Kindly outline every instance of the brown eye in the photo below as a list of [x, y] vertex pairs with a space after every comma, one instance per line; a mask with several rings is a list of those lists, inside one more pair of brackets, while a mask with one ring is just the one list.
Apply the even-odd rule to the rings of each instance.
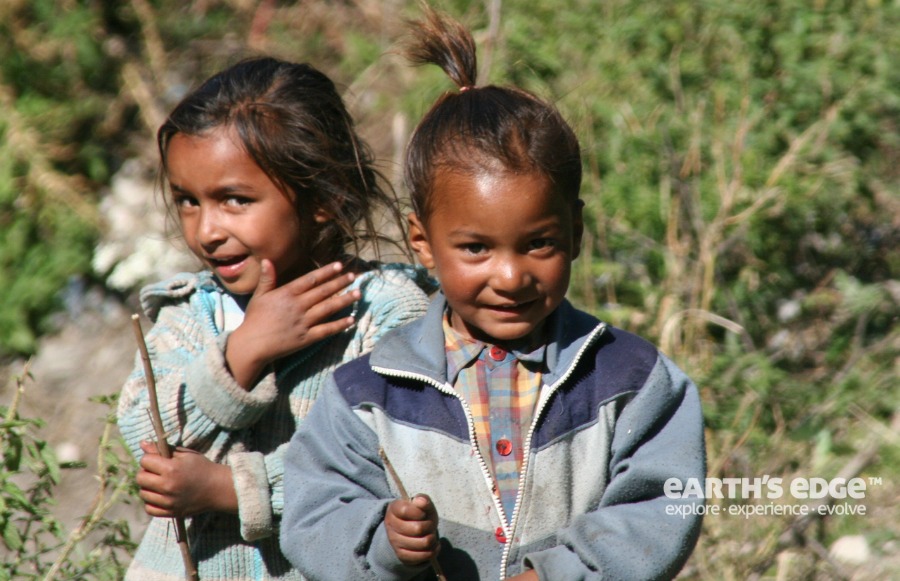
[[244, 206], [249, 205], [252, 201], [250, 198], [242, 196], [230, 196], [226, 199], [225, 203], [230, 206]]
[[182, 195], [176, 195], [173, 199], [175, 206], [180, 210], [189, 208], [194, 207], [198, 205], [196, 199], [190, 196]]
[[548, 238], [539, 238], [541, 239], [536, 239], [530, 242], [529, 246], [531, 250], [541, 250], [549, 248], [555, 247], [556, 244], [555, 240]]
[[487, 249], [486, 245], [479, 243], [472, 243], [468, 244], [461, 245], [462, 250], [468, 254], [477, 255], [485, 252]]

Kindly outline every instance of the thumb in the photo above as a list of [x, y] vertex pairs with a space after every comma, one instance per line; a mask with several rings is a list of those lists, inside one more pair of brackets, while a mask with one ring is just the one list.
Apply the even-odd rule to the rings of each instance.
[[142, 440], [140, 443], [140, 447], [142, 451], [146, 454], [159, 454], [159, 450], [156, 442], [147, 440]]
[[260, 275], [258, 283], [253, 295], [255, 297], [267, 293], [276, 288], [277, 284], [274, 266], [270, 260], [266, 259], [262, 259], [260, 265]]
[[431, 499], [428, 495], [419, 493], [413, 496], [411, 500], [416, 506], [424, 511], [430, 516], [434, 513], [436, 513], [436, 508], [433, 503]]

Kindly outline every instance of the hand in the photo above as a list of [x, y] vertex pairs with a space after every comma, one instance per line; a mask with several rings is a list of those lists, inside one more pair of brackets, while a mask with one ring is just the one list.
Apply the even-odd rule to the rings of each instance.
[[238, 384], [248, 389], [252, 387], [267, 364], [279, 358], [302, 349], [351, 326], [355, 322], [351, 316], [329, 322], [330, 317], [361, 298], [360, 290], [337, 294], [354, 280], [354, 273], [341, 274], [343, 267], [339, 262], [319, 268], [278, 287], [273, 264], [268, 260], [262, 260], [260, 281], [248, 304], [243, 322], [229, 337], [225, 355], [229, 369]]
[[136, 479], [140, 491], [139, 495], [145, 504], [145, 511], [153, 517], [182, 517], [210, 511], [237, 512], [237, 499], [230, 466], [214, 463], [198, 452], [184, 448], [176, 448], [171, 459], [161, 457], [154, 442], [142, 441], [141, 448], [144, 453]]
[[400, 561], [407, 566], [415, 566], [427, 563], [431, 559], [437, 556], [440, 546], [438, 531], [438, 516], [436, 508], [429, 497], [425, 495], [418, 495], [410, 500], [395, 500], [388, 505], [384, 521], [389, 541]]

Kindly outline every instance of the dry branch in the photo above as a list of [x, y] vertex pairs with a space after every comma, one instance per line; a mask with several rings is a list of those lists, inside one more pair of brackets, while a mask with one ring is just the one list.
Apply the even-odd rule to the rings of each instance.
[[[141, 327], [138, 314], [133, 314], [132, 318], [133, 326], [141, 356], [148, 390], [151, 416], [157, 439], [157, 447], [161, 456], [165, 458], [172, 458], [172, 452], [168, 444], [159, 409], [154, 376], [148, 351]], [[174, 517], [176, 537], [185, 566], [186, 578], [191, 581], [199, 581], [199, 574], [191, 556], [187, 540], [185, 523], [183, 517]]]

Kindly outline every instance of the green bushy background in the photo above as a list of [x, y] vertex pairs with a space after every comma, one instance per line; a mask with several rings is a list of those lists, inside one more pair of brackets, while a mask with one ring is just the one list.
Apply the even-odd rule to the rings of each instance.
[[[869, 515], [799, 523], [787, 518], [707, 518], [699, 547], [682, 575], [687, 578], [712, 579], [798, 575], [802, 578], [849, 578], [854, 570], [827, 557], [829, 543], [844, 535], [863, 535], [886, 570], [861, 570], [872, 579], [900, 572], [898, 415], [900, 362], [900, 66], [900, 3], [893, 1], [552, 0], [448, 1], [437, 4], [473, 27], [479, 46], [483, 82], [515, 83], [557, 103], [575, 129], [583, 146], [587, 232], [569, 295], [581, 307], [656, 342], [702, 386], [711, 477], [881, 477], [868, 494]], [[54, 331], [63, 289], [75, 279], [102, 289], [104, 277], [91, 271], [91, 257], [105, 227], [98, 210], [106, 185], [127, 159], [140, 158], [152, 166], [154, 130], [185, 89], [238, 57], [263, 52], [311, 62], [333, 75], [391, 176], [403, 144], [385, 125], [408, 129], [450, 84], [436, 68], [411, 69], [390, 52], [403, 30], [402, 18], [418, 16], [416, 4], [407, 0], [335, 2], [223, 0], [129, 0], [9, 0], [0, 9], [0, 358], [10, 362], [39, 350], [41, 336]], [[10, 522], [11, 509], [0, 504], [0, 522]]]

